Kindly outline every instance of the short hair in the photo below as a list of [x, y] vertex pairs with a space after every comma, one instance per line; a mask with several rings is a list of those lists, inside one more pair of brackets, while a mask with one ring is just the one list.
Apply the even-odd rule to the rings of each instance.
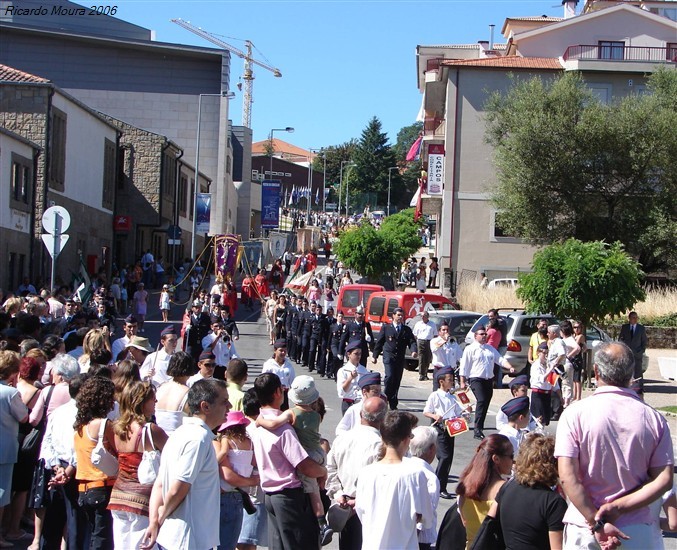
[[522, 485], [529, 486], [543, 485], [549, 487], [557, 485], [558, 475], [557, 459], [554, 457], [555, 441], [553, 436], [530, 432], [522, 442], [515, 463], [515, 480]]
[[7, 380], [15, 374], [19, 372], [20, 362], [20, 358], [18, 354], [12, 351], [6, 350], [2, 350], [0, 353], [0, 380]]
[[432, 446], [436, 444], [437, 434], [436, 429], [429, 426], [417, 426], [412, 431], [414, 437], [412, 439], [410, 443], [410, 452], [413, 457], [423, 458]]
[[248, 368], [247, 363], [243, 360], [239, 358], [235, 358], [230, 360], [227, 366], [227, 375], [228, 379], [234, 382], [238, 382], [247, 378], [248, 372]]
[[76, 399], [76, 398], [84, 382], [91, 376], [87, 373], [82, 373], [77, 375], [72, 379], [70, 380], [69, 385], [69, 394], [72, 399]]
[[634, 357], [630, 348], [625, 344], [621, 342], [605, 342], [599, 344], [596, 348], [594, 358], [594, 362], [597, 367], [597, 371], [600, 378], [608, 385], [620, 387], [628, 387], [633, 376], [634, 372]]
[[20, 378], [30, 382], [35, 382], [38, 378], [40, 373], [41, 367], [40, 363], [35, 358], [31, 357], [23, 357], [20, 362], [19, 373]]
[[256, 392], [255, 388], [250, 388], [244, 392], [242, 403], [243, 413], [247, 416], [252, 418], [258, 416], [260, 412], [260, 404]]
[[264, 373], [257, 377], [254, 383], [254, 387], [261, 406], [266, 406], [272, 404], [276, 391], [280, 388], [282, 388], [281, 380], [275, 373]]
[[32, 338], [26, 338], [21, 342], [20, 346], [20, 353], [22, 357], [26, 356], [29, 350], [35, 349], [40, 347], [40, 343], [36, 340]]
[[80, 366], [75, 358], [67, 354], [58, 354], [52, 361], [52, 371], [62, 376], [67, 381], [72, 380], [76, 375], [80, 374]]
[[379, 407], [376, 411], [370, 412], [362, 408], [360, 415], [362, 419], [366, 420], [369, 424], [373, 425], [382, 423], [388, 411], [385, 401], [380, 401], [384, 404]]
[[559, 324], [561, 332], [564, 336], [564, 337], [568, 337], [573, 335], [573, 327], [572, 323], [568, 320], [564, 320]]
[[409, 439], [413, 429], [417, 425], [418, 421], [417, 417], [411, 413], [405, 411], [396, 410], [387, 412], [381, 428], [381, 436], [384, 444], [391, 447], [395, 447], [402, 443], [405, 439]]
[[174, 378], [186, 376], [191, 376], [197, 373], [198, 369], [192, 356], [185, 352], [181, 351], [176, 351], [170, 358], [167, 369], [167, 375]]
[[191, 414], [194, 415], [201, 412], [201, 403], [206, 402], [211, 405], [215, 404], [221, 390], [227, 390], [227, 386], [224, 380], [213, 379], [203, 379], [195, 382], [188, 392], [187, 401], [188, 408]]
[[509, 422], [513, 422], [515, 421], [522, 415], [526, 416], [530, 414], [530, 408], [528, 404], [522, 409], [517, 411], [508, 417]]
[[559, 325], [557, 324], [552, 324], [548, 326], [548, 332], [552, 332], [558, 337], [560, 337], [561, 330]]
[[498, 310], [496, 308], [492, 308], [487, 311], [487, 314], [493, 314], [498, 315]]
[[64, 343], [62, 338], [58, 336], [54, 335], [48, 335], [44, 340], [42, 345], [42, 349], [47, 356], [48, 360], [52, 360], [57, 354], [60, 348]]
[[95, 349], [91, 352], [89, 356], [90, 364], [94, 364], [107, 365], [112, 359], [112, 355], [111, 351], [104, 347], [104, 348]]

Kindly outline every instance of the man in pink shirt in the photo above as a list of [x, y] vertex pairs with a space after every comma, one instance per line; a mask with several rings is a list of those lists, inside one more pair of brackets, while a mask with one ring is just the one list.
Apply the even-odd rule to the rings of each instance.
[[[281, 550], [294, 548], [319, 549], [319, 527], [311, 506], [309, 496], [304, 490], [296, 472], [315, 478], [326, 476], [326, 469], [310, 458], [299, 442], [295, 432], [291, 425], [287, 424], [272, 431], [259, 426], [254, 430], [252, 439], [262, 487], [265, 494], [265, 502], [269, 523], [269, 549], [274, 550]], [[260, 415], [265, 418], [274, 418], [281, 414], [280, 408], [284, 399], [284, 392], [279, 377], [272, 373], [264, 373], [255, 380], [255, 391], [261, 406]]]
[[[633, 374], [634, 359], [631, 350], [622, 342], [600, 344], [596, 350], [594, 367], [597, 389], [591, 397], [571, 404], [563, 413], [558, 426], [555, 449], [562, 486], [571, 503], [565, 515], [564, 549], [615, 548], [622, 541], [623, 548], [662, 548], [661, 534], [656, 517], [652, 517], [648, 505], [672, 487], [673, 452], [669, 428], [665, 419], [652, 408], [644, 403], [629, 387]], [[620, 496], [632, 494], [616, 501]]]

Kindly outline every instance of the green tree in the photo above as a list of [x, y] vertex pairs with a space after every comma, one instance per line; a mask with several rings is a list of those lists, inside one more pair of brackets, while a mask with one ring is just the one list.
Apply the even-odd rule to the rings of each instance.
[[[670, 246], [665, 233], [655, 226], [663, 220], [675, 220], [677, 213], [677, 112], [674, 95], [677, 90], [677, 72], [660, 71], [648, 79], [652, 94], [631, 95], [607, 105], [597, 102], [579, 74], [569, 73], [547, 82], [538, 78], [522, 81], [516, 80], [507, 94], [493, 93], [486, 106], [487, 118], [486, 139], [494, 147], [498, 181], [491, 189], [493, 203], [501, 212], [501, 223], [506, 230], [533, 243], [542, 244], [573, 237], [586, 241], [599, 240], [622, 242], [630, 253], [648, 270], [670, 267], [670, 257], [655, 252]], [[646, 235], [662, 238], [658, 244]]]
[[412, 213], [402, 212], [385, 219], [379, 231], [375, 229], [370, 223], [366, 222], [355, 228], [350, 229], [342, 233], [334, 249], [337, 256], [349, 269], [367, 277], [370, 281], [379, 282], [383, 275], [395, 273], [403, 261], [409, 257], [420, 248], [421, 242], [417, 234], [418, 224], [414, 223]]
[[397, 135], [396, 143], [393, 147], [396, 157], [397, 166], [400, 166], [400, 181], [397, 189], [393, 188], [392, 194], [394, 203], [400, 208], [408, 205], [413, 195], [417, 190], [418, 180], [421, 175], [422, 165], [421, 159], [409, 162], [406, 161], [406, 156], [409, 150], [423, 129], [423, 122], [416, 122], [414, 124], [401, 128]]
[[640, 284], [643, 275], [638, 263], [625, 252], [622, 243], [608, 244], [600, 241], [584, 242], [574, 239], [569, 239], [564, 242], [547, 246], [534, 255], [532, 266], [533, 272], [520, 276], [517, 296], [524, 300], [528, 310], [534, 312], [550, 312], [560, 318], [576, 318], [587, 324], [591, 321], [599, 321], [608, 315], [616, 316], [622, 314], [646, 296]]
[[[382, 131], [382, 125], [378, 117], [373, 117], [363, 131], [355, 149], [352, 159], [356, 166], [351, 172], [351, 179], [349, 185], [349, 194], [353, 194], [369, 192], [376, 193], [378, 205], [385, 205], [387, 201], [388, 179], [388, 168], [396, 165], [394, 152], [389, 144], [387, 134]], [[399, 175], [396, 171], [392, 171], [392, 184], [397, 186], [399, 182]], [[372, 209], [377, 205], [372, 204]]]

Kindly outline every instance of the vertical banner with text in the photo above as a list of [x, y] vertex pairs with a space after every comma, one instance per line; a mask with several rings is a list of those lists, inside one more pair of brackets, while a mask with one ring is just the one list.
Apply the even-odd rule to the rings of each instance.
[[196, 225], [196, 233], [208, 233], [210, 229], [211, 201], [211, 194], [207, 193], [198, 193], [197, 198], [197, 206], [196, 210], [197, 214]]
[[280, 180], [263, 180], [262, 184], [261, 227], [265, 229], [279, 228], [280, 191]]
[[445, 153], [443, 144], [430, 144], [428, 148], [428, 170], [427, 193], [429, 195], [442, 195], [444, 179], [444, 159]]

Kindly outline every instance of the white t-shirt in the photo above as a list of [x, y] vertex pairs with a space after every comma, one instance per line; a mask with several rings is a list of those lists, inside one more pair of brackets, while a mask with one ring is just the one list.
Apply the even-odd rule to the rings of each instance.
[[157, 543], [166, 548], [179, 548], [183, 550], [203, 550], [219, 546], [219, 521], [220, 497], [218, 465], [213, 444], [214, 435], [208, 427], [201, 419], [194, 417], [185, 417], [182, 424], [169, 438], [162, 452], [158, 477], [163, 483], [162, 495], [164, 499], [172, 482], [177, 480], [189, 483], [191, 487], [185, 498], [172, 514], [164, 522], [160, 530]]
[[270, 358], [263, 364], [262, 373], [270, 372], [275, 374], [279, 377], [284, 388], [290, 388], [295, 376], [295, 371], [290, 361], [287, 358], [282, 366], [281, 366], [276, 362], [274, 358]]
[[152, 383], [157, 387], [158, 387], [171, 379], [167, 374], [168, 363], [171, 357], [163, 348], [158, 351], [147, 355], [140, 369], [140, 373], [142, 380], [149, 376], [150, 372], [154, 369], [154, 374], [152, 378]]
[[361, 413], [364, 400], [360, 400], [349, 407], [346, 411], [335, 430], [336, 437], [337, 436], [344, 432], [348, 431], [361, 424]]
[[363, 526], [368, 526], [363, 531], [363, 548], [376, 549], [396, 548], [403, 550], [419, 550], [416, 526], [416, 514], [421, 514], [421, 522], [424, 528], [431, 528], [434, 512], [431, 500], [427, 489], [428, 485], [424, 472], [416, 465], [407, 459], [400, 463], [392, 464], [374, 463], [365, 467], [360, 474], [357, 484], [355, 510]]
[[[349, 362], [346, 362], [342, 368], [338, 370], [336, 374], [337, 384], [337, 391], [339, 399], [347, 399], [356, 400], [361, 396], [361, 392], [358, 383], [361, 376], [369, 372], [364, 366], [360, 364], [356, 367]], [[343, 385], [348, 378], [350, 378], [355, 370], [359, 375], [352, 380], [347, 390], [343, 390]]]

